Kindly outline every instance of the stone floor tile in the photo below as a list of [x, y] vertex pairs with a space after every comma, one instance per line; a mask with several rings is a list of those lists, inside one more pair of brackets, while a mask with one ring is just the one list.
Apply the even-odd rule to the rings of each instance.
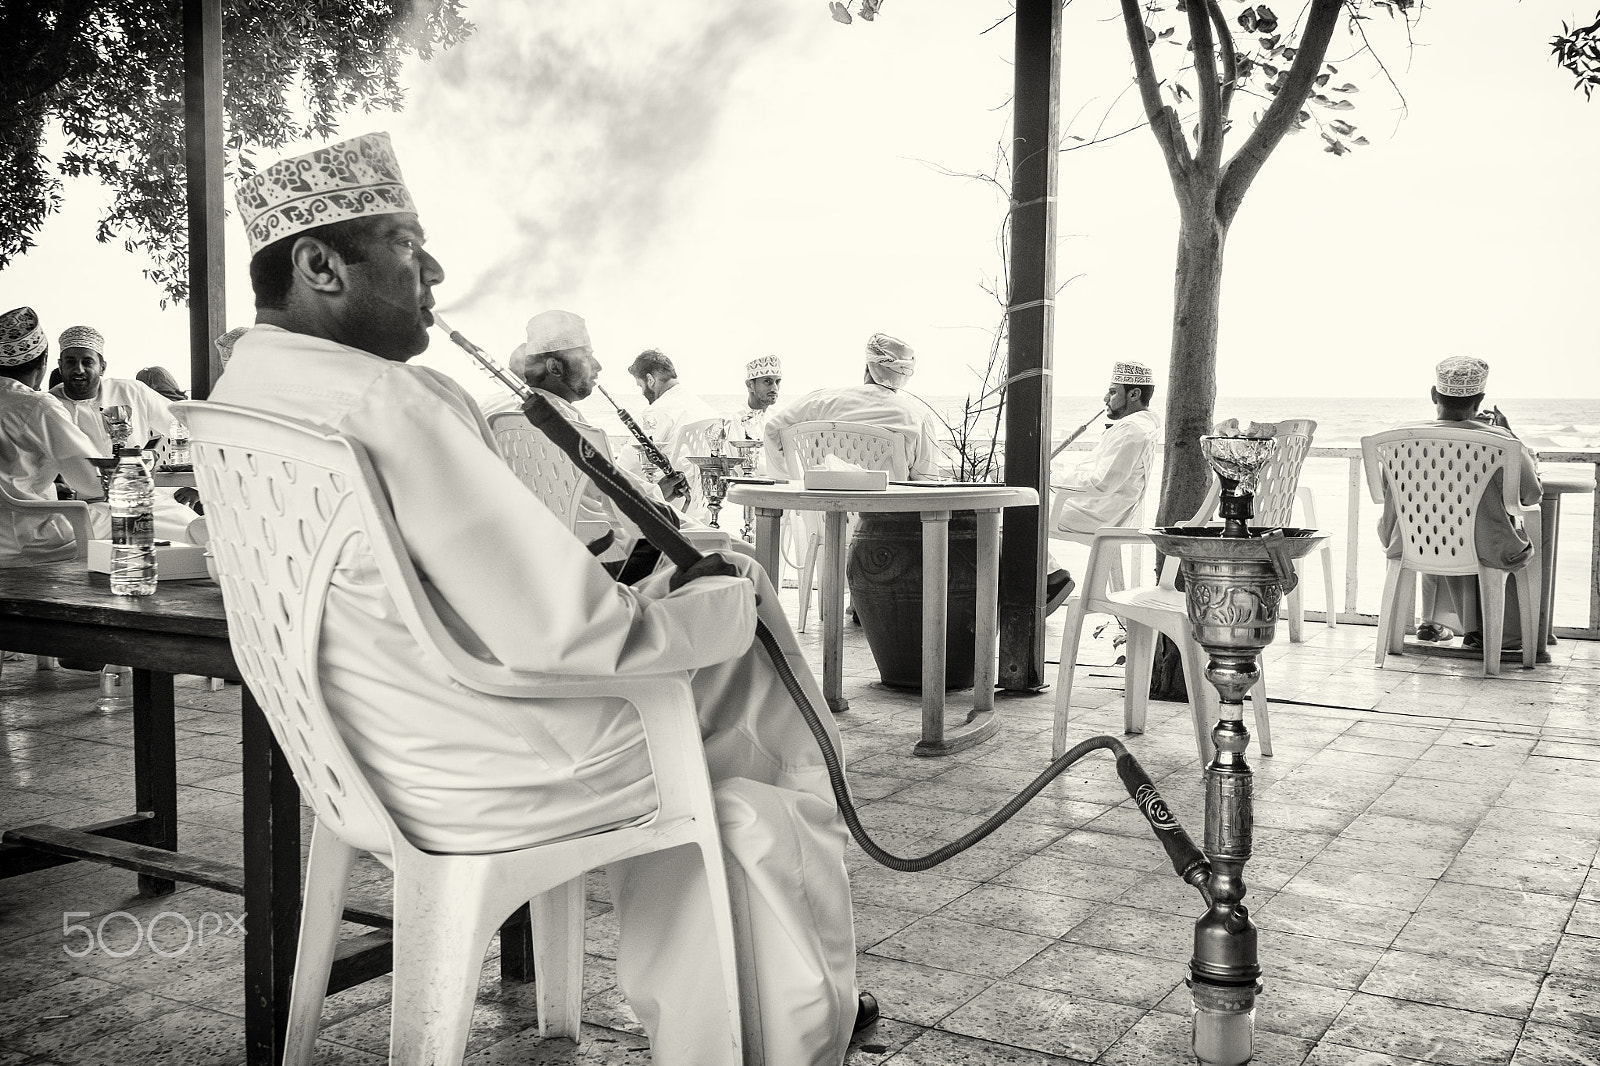
[[942, 1022], [939, 1028], [958, 1034], [1087, 1061], [1095, 1061], [1145, 1014], [1143, 1009], [1008, 983], [999, 983], [959, 1008]]
[[855, 931], [856, 951], [862, 952], [911, 924], [923, 915], [916, 911], [865, 903], [858, 900], [853, 902], [852, 913]]
[[1333, 988], [1324, 985], [1310, 984], [1278, 977], [1266, 983], [1263, 994], [1257, 997], [1257, 1029], [1311, 1041], [1319, 1040], [1353, 994], [1350, 990]]
[[883, 1017], [931, 1028], [948, 1014], [993, 984], [990, 979], [882, 957], [869, 953], [858, 956], [857, 971], [858, 987], [871, 992], [878, 1001]]
[[1043, 856], [1068, 859], [1074, 862], [1089, 862], [1141, 871], [1167, 867], [1169, 863], [1160, 845], [1141, 818], [1139, 822], [1143, 832], [1138, 836], [1125, 836], [1089, 830], [1072, 831], [1039, 853]]
[[245, 1060], [243, 1022], [240, 1018], [168, 1002], [171, 1008], [138, 1022], [129, 1028], [109, 1032], [95, 1039], [52, 1050], [49, 1055], [64, 1063], [92, 1066], [125, 1062], [157, 1062], [174, 1066], [233, 1066]]
[[[1099, 906], [1093, 901], [999, 884], [980, 885], [946, 905], [937, 912], [938, 916], [1055, 938], [1061, 937], [1097, 911]], [[860, 904], [855, 907], [858, 930], [861, 923]], [[862, 947], [858, 931], [858, 950]], [[895, 910], [896, 915], [909, 913]]]
[[1555, 1025], [1562, 1025], [1592, 1033], [1600, 1033], [1600, 978], [1592, 974], [1583, 976], [1564, 974], [1551, 974], [1547, 978], [1534, 1006], [1532, 1020]]
[[1318, 862], [1374, 872], [1430, 879], [1437, 879], [1449, 869], [1457, 854], [1454, 848], [1414, 845], [1395, 846], [1341, 835], [1317, 856]]
[[1383, 948], [1389, 947], [1411, 916], [1409, 912], [1291, 893], [1292, 883], [1253, 912], [1257, 925], [1263, 929], [1309, 936], [1318, 936], [1347, 943]]
[[1412, 911], [1426, 898], [1436, 882], [1426, 878], [1372, 872], [1363, 869], [1310, 862], [1301, 869], [1284, 887], [1281, 891], [1326, 900], [1350, 902], [1393, 910]]
[[557, 1063], [567, 1066], [644, 1066], [650, 1062], [647, 1040], [640, 1036], [585, 1023], [580, 1033], [582, 1040], [576, 1044], [564, 1038], [541, 1040], [536, 1029], [521, 1032], [469, 1055], [462, 1066], [543, 1066]]
[[1087, 899], [1105, 901], [1113, 900], [1142, 878], [1141, 871], [1118, 866], [1110, 866], [1088, 861], [1076, 861], [1045, 856], [1031, 856], [995, 878], [997, 883]]
[[1161, 914], [1114, 905], [1106, 905], [1070, 932], [1065, 939], [1075, 942], [1141, 955], [1187, 963], [1192, 953], [1193, 920], [1182, 916]]
[[1523, 1020], [1528, 1017], [1543, 981], [1543, 973], [1488, 964], [1480, 961], [1464, 962], [1401, 950], [1387, 951], [1360, 987], [1360, 992], [1402, 1000], [1407, 1000]]
[[1517, 1021], [1450, 1008], [1402, 1001], [1357, 992], [1339, 1015], [1325, 1037], [1334, 1043], [1454, 1066], [1503, 1066], [1510, 1060], [1523, 1026]]
[[1010, 975], [1008, 982], [1065, 993], [1073, 996], [1140, 1007], [1153, 1007], [1176, 989], [1182, 989], [1187, 968], [1172, 961], [1112, 951], [1072, 942], [1061, 942], [1046, 948]]
[[1304, 1066], [1427, 1066], [1422, 1061], [1408, 1057], [1342, 1045], [1323, 1041], [1318, 1044], [1304, 1062]]
[[[1055, 1055], [936, 1030], [928, 1030], [920, 1035], [891, 1059], [894, 1066], [1020, 1066], [1078, 1066], [1088, 1060]], [[846, 1060], [863, 1065], [876, 1060], [863, 1056]]]
[[1563, 934], [1558, 943], [1555, 954], [1550, 964], [1550, 972], [1589, 976], [1600, 974], [1600, 940], [1591, 937]]
[[1492, 918], [1495, 922], [1525, 928], [1559, 932], [1566, 922], [1572, 905], [1569, 899], [1558, 896], [1447, 881], [1438, 881], [1418, 910], [1418, 915], [1437, 916], [1459, 916], [1481, 921]]
[[1526, 1026], [1510, 1066], [1600, 1066], [1600, 1034], [1530, 1020]]
[[1593, 938], [1600, 938], [1600, 902], [1589, 900], [1579, 900], [1575, 903], [1566, 927], [1566, 933]]
[[1258, 952], [1265, 980], [1289, 979], [1304, 983], [1353, 991], [1358, 987], [1383, 955], [1383, 949], [1352, 944], [1313, 936], [1304, 936], [1280, 931], [1260, 930]]
[[1579, 894], [1590, 872], [1587, 866], [1574, 863], [1542, 863], [1481, 852], [1457, 854], [1444, 874], [1442, 880], [1518, 891], [1573, 898]]
[[1396, 949], [1448, 958], [1467, 963], [1479, 962], [1541, 972], [1546, 969], [1555, 951], [1559, 937], [1557, 933], [1475, 921], [1469, 916], [1430, 911], [1414, 915], [1393, 943]]
[[915, 874], [900, 873], [872, 863], [851, 870], [851, 892], [853, 900], [924, 913], [936, 910], [972, 889], [976, 882], [946, 877], [934, 872]]
[[1048, 937], [934, 916], [920, 919], [899, 932], [881, 941], [871, 949], [870, 954], [952, 971], [996, 978], [1007, 975], [1055, 942]]

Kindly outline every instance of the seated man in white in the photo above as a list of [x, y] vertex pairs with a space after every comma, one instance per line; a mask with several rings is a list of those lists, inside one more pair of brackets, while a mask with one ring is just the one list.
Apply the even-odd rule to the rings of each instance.
[[783, 432], [799, 422], [819, 420], [863, 422], [893, 430], [906, 441], [909, 476], [916, 481], [946, 477], [952, 466], [944, 441], [951, 433], [930, 405], [903, 388], [915, 371], [915, 350], [904, 342], [881, 332], [867, 339], [866, 362], [862, 383], [816, 390], [767, 416], [764, 432], [769, 469], [777, 476], [788, 469], [782, 438]]
[[[22, 500], [57, 500], [56, 480], [59, 476], [77, 498], [88, 503], [90, 532], [102, 540], [111, 536], [110, 512], [96, 467], [87, 460], [105, 454], [74, 423], [58, 400], [37, 389], [45, 377], [49, 343], [32, 308], [20, 307], [0, 315], [0, 476], [12, 496]], [[58, 515], [39, 517], [10, 514], [0, 525], [0, 566], [74, 558], [77, 548], [70, 525]], [[155, 507], [156, 535], [158, 539], [183, 540], [196, 513], [158, 494]]]
[[[766, 419], [779, 398], [782, 379], [782, 368], [780, 359], [775, 354], [756, 358], [746, 362], [745, 373], [746, 403], [738, 412], [734, 419], [745, 440], [763, 442]], [[764, 448], [755, 451], [756, 473], [763, 475], [769, 473]]]
[[[1436, 382], [1429, 395], [1436, 408], [1437, 419], [1404, 424], [1392, 428], [1437, 428], [1468, 429], [1499, 442], [1514, 442], [1520, 501], [1529, 507], [1540, 503], [1542, 492], [1533, 453], [1516, 438], [1498, 407], [1479, 414], [1485, 396], [1489, 365], [1479, 358], [1460, 356], [1446, 359], [1436, 365]], [[1464, 647], [1482, 648], [1477, 577], [1422, 574], [1420, 614], [1424, 620], [1417, 628], [1417, 639], [1442, 643], [1462, 635]], [[1484, 506], [1476, 515], [1475, 540], [1481, 564], [1505, 570], [1521, 564], [1533, 549], [1520, 523], [1498, 506]], [[1515, 650], [1521, 648], [1520, 602], [1515, 581], [1507, 585], [1502, 649]], [[1378, 533], [1389, 557], [1401, 554], [1398, 518], [1386, 494]], [[1483, 497], [1486, 503], [1501, 499], [1500, 472], [1495, 472]]]
[[59, 365], [64, 379], [50, 391], [65, 405], [76, 424], [102, 450], [96, 454], [111, 455], [112, 443], [101, 410], [106, 406], [123, 405], [130, 408], [128, 446], [159, 448], [167, 436], [172, 418], [169, 400], [141, 381], [104, 376], [106, 340], [96, 328], [80, 325], [69, 328], [60, 335]]
[[[690, 670], [735, 893], [749, 897], [748, 918], [735, 932], [752, 951], [768, 1063], [838, 1066], [857, 1019], [876, 1012], [855, 990], [855, 956], [843, 829], [817, 748], [768, 660], [751, 643], [759, 611], [818, 707], [823, 701], [763, 572], [741, 557], [654, 575], [634, 587], [616, 583], [497, 456], [481, 412], [455, 380], [408, 361], [428, 347], [434, 289], [445, 273], [430, 253], [386, 134], [369, 134], [261, 169], [240, 186], [238, 204], [250, 240], [257, 323], [239, 342], [211, 398], [302, 420], [361, 442], [374, 464], [407, 551], [460, 636], [512, 668], [577, 676]], [[612, 699], [545, 701], [470, 694], [420, 653], [372, 561], [353, 550], [325, 604], [319, 672], [329, 709], [401, 829], [421, 848], [454, 852], [507, 850], [636, 818], [653, 808], [653, 788], [637, 715]], [[658, 1066], [723, 1066], [729, 1045], [727, 1012], [715, 990], [709, 912], [696, 888], [695, 862], [672, 850], [608, 867], [619, 924], [617, 978], [649, 1036]], [[319, 184], [313, 196], [301, 192], [307, 174]]]
[[[1148, 409], [1154, 393], [1153, 371], [1144, 364], [1131, 361], [1115, 361], [1104, 401], [1108, 422], [1101, 438], [1088, 453], [1064, 453], [1052, 463], [1050, 481], [1055, 528], [1063, 532], [1092, 534], [1104, 526], [1121, 526], [1136, 519], [1155, 458], [1161, 423]], [[1047, 583], [1047, 610], [1054, 610], [1070, 593], [1073, 582], [1064, 569], [1054, 569]]]

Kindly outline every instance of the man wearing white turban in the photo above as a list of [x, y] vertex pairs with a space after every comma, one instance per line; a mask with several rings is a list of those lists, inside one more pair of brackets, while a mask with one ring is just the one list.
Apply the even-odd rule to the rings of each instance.
[[[1515, 436], [1498, 407], [1482, 412], [1490, 364], [1476, 357], [1456, 356], [1437, 363], [1431, 396], [1437, 419], [1403, 424], [1407, 428], [1471, 429], [1500, 444], [1512, 443], [1520, 500], [1526, 507], [1540, 504], [1542, 490], [1533, 453]], [[1477, 577], [1422, 574], [1420, 614], [1424, 620], [1415, 632], [1419, 640], [1442, 643], [1461, 635], [1464, 647], [1482, 648], [1482, 638]], [[1481, 565], [1505, 570], [1520, 564], [1533, 550], [1520, 522], [1500, 508], [1502, 471], [1494, 472], [1475, 520], [1475, 541]], [[1507, 582], [1502, 650], [1521, 649], [1520, 605], [1516, 582]], [[1398, 518], [1385, 481], [1383, 510], [1377, 531], [1388, 556], [1395, 557], [1401, 552]]]
[[867, 339], [865, 372], [860, 384], [814, 390], [793, 403], [769, 414], [764, 429], [768, 466], [773, 473], [790, 470], [782, 445], [782, 432], [799, 422], [819, 420], [864, 422], [892, 430], [906, 440], [909, 476], [917, 481], [948, 476], [951, 465], [944, 441], [950, 432], [928, 404], [902, 389], [915, 370], [915, 352], [909, 344], [881, 332]]
[[128, 446], [160, 448], [167, 436], [172, 417], [169, 400], [141, 381], [104, 376], [106, 341], [100, 331], [88, 326], [74, 326], [61, 333], [58, 361], [64, 380], [50, 391], [64, 404], [78, 426], [100, 450], [98, 454], [111, 456], [112, 443], [101, 413], [104, 407], [122, 405], [130, 407], [130, 431]]
[[[513, 669], [584, 677], [686, 671], [693, 689], [734, 892], [749, 899], [735, 935], [749, 952], [765, 1060], [775, 1066], [838, 1066], [858, 1018], [876, 1012], [858, 995], [844, 831], [817, 747], [768, 659], [752, 642], [758, 615], [775, 635], [812, 701], [823, 698], [765, 574], [744, 556], [712, 557], [687, 572], [662, 571], [634, 586], [619, 585], [499, 458], [479, 408], [451, 377], [409, 361], [428, 347], [434, 295], [445, 273], [429, 250], [387, 134], [367, 134], [258, 170], [239, 188], [239, 207], [250, 241], [257, 322], [239, 341], [211, 399], [295, 418], [360, 441], [368, 453], [408, 552], [462, 638]], [[655, 808], [653, 779], [638, 717], [627, 704], [602, 696], [551, 701], [468, 694], [416, 645], [369, 554], [352, 549], [324, 603], [318, 666], [323, 695], [353, 754], [400, 827], [421, 848], [453, 853], [508, 850], [646, 816]], [[619, 929], [617, 981], [647, 1032], [658, 1066], [731, 1066], [732, 1031], [718, 981], [709, 907], [696, 888], [697, 860], [676, 849], [613, 863], [607, 868]]]
[[[775, 354], [756, 358], [747, 362], [745, 370], [746, 404], [736, 415], [737, 423], [746, 440], [762, 441], [766, 419], [777, 401], [780, 392], [782, 377], [781, 361]], [[757, 471], [765, 474], [766, 466], [764, 454], [758, 457]]]

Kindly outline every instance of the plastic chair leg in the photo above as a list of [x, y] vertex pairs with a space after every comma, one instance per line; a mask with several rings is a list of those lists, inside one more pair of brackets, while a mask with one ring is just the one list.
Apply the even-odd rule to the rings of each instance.
[[1380, 611], [1375, 653], [1375, 666], [1382, 668], [1387, 656], [1392, 650], [1398, 653], [1396, 637], [1402, 640], [1407, 621], [1401, 616], [1402, 580], [1407, 576], [1399, 559], [1390, 559], [1386, 569], [1384, 588], [1380, 602]]
[[336, 950], [349, 878], [356, 856], [355, 850], [342, 842], [318, 820], [313, 826], [306, 876], [302, 915], [283, 1057], [284, 1066], [309, 1066], [312, 1060], [331, 967]]
[[564, 1037], [577, 1041], [580, 1035], [583, 995], [585, 895], [585, 877], [579, 876], [536, 897], [529, 903], [532, 919], [539, 1033], [541, 1038]]
[[391, 1066], [431, 1066], [460, 1063], [465, 1052], [484, 954], [498, 922], [487, 917], [482, 896], [489, 886], [473, 884], [468, 876], [451, 876], [450, 871], [425, 870], [397, 871], [395, 879], [394, 957], [390, 1057]]
[[1213, 753], [1213, 747], [1210, 734], [1212, 724], [1211, 719], [1217, 715], [1217, 698], [1204, 675], [1203, 651], [1196, 645], [1179, 642], [1182, 663], [1184, 671], [1199, 757], [1203, 767], [1209, 764]]
[[1067, 602], [1060, 648], [1059, 663], [1056, 685], [1052, 759], [1059, 758], [1065, 751], [1067, 729], [1077, 656], [1085, 613], [1083, 595], [1076, 595]]
[[1523, 668], [1530, 670], [1536, 667], [1538, 650], [1546, 636], [1537, 628], [1540, 611], [1540, 598], [1542, 591], [1539, 587], [1538, 568], [1531, 564], [1513, 573], [1513, 578], [1517, 583], [1521, 628], [1523, 635]]
[[1153, 628], [1130, 620], [1123, 620], [1128, 637], [1125, 652], [1124, 730], [1129, 734], [1144, 734], [1146, 727], [1149, 692], [1158, 633]]
[[1266, 694], [1266, 671], [1262, 663], [1260, 676], [1257, 682], [1252, 688], [1250, 694], [1254, 715], [1259, 749], [1263, 757], [1269, 757], [1273, 755], [1268, 702]]
[[798, 584], [799, 588], [799, 603], [797, 632], [806, 632], [809, 610], [815, 585], [816, 563], [820, 548], [820, 541], [816, 538], [811, 538], [807, 542], [802, 563], [799, 570]]
[[1325, 597], [1325, 623], [1330, 628], [1337, 628], [1337, 611], [1335, 598], [1331, 548], [1325, 543], [1319, 552], [1323, 577]]
[[1499, 675], [1501, 671], [1501, 655], [1504, 633], [1505, 591], [1506, 572], [1484, 568], [1480, 570], [1478, 581], [1480, 608], [1480, 625], [1482, 629], [1483, 673], [1485, 677]]
[[1286, 611], [1289, 626], [1291, 643], [1301, 643], [1303, 639], [1304, 609], [1302, 590], [1301, 584], [1297, 584], [1287, 597]]

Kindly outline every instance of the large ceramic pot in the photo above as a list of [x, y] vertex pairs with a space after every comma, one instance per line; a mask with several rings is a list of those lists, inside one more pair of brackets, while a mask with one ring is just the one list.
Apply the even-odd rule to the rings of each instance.
[[[923, 602], [922, 523], [917, 513], [863, 513], [851, 544], [846, 574], [851, 601], [865, 633], [884, 685], [915, 690], [922, 689], [922, 606]], [[955, 511], [949, 524], [948, 581], [948, 619], [946, 649], [946, 689], [963, 689], [973, 687], [977, 556], [975, 514]]]

